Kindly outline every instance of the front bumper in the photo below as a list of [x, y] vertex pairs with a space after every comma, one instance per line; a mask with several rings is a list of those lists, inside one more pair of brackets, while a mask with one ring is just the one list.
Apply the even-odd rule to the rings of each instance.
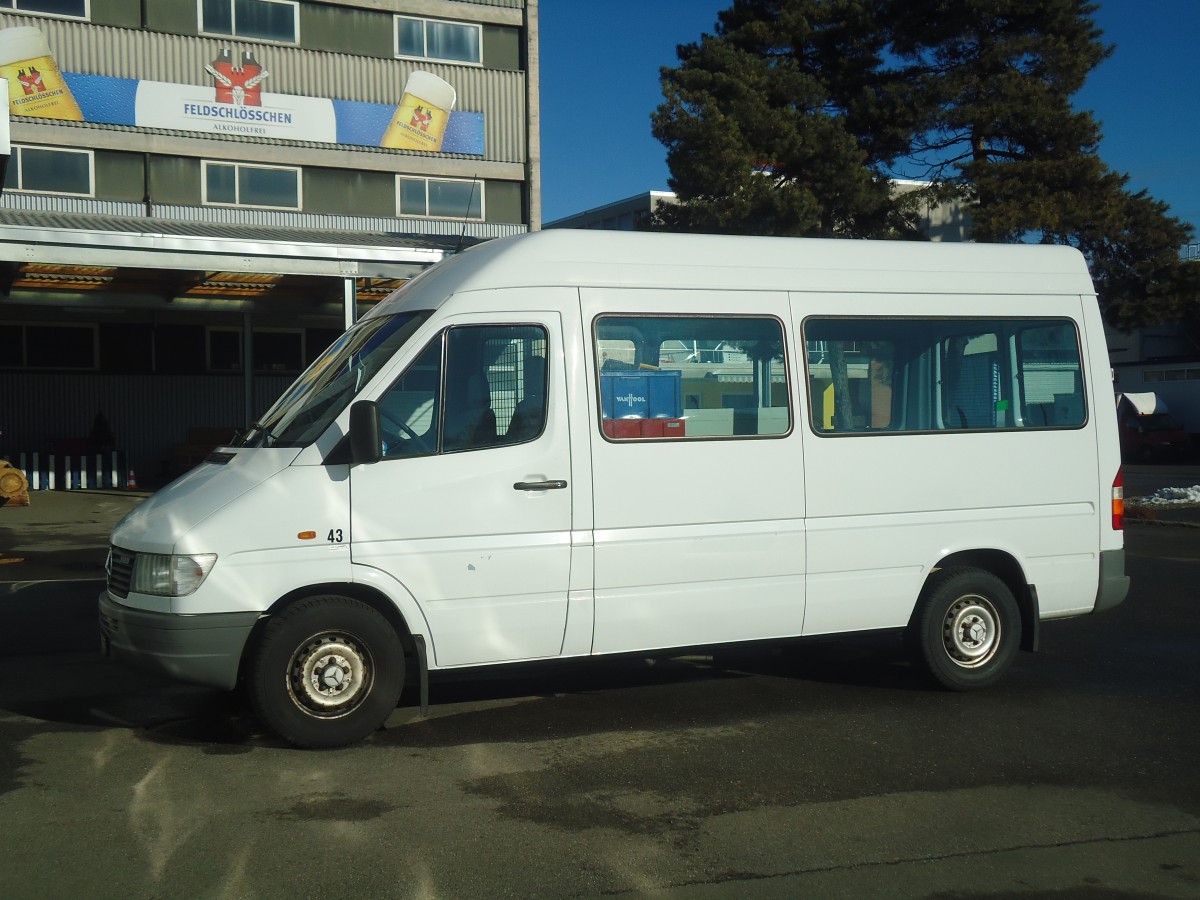
[[236, 687], [243, 650], [261, 613], [251, 612], [187, 615], [145, 611], [121, 605], [105, 591], [99, 596], [99, 614], [102, 652], [106, 656], [186, 682], [223, 689]]

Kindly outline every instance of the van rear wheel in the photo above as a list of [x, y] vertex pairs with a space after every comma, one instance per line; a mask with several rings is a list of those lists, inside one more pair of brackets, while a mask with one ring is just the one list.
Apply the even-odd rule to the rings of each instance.
[[978, 689], [994, 683], [1013, 661], [1020, 643], [1021, 627], [1020, 613], [1012, 592], [1002, 580], [990, 572], [972, 568], [950, 568], [935, 573], [927, 584], [909, 627], [909, 643], [914, 661], [945, 688], [961, 691]]
[[277, 735], [298, 746], [310, 748], [338, 747], [357, 742], [379, 728], [396, 707], [403, 687], [405, 667], [402, 644], [393, 627], [376, 609], [350, 598], [335, 595], [306, 598], [269, 620], [252, 662], [249, 675], [250, 698], [258, 715]]

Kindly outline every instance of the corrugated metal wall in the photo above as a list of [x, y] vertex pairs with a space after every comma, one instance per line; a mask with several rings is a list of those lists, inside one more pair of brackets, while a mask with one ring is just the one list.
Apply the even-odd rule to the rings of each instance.
[[[154, 204], [154, 218], [220, 224], [253, 225], [288, 228], [309, 228], [322, 230], [379, 233], [444, 235], [465, 233], [469, 237], [494, 238], [527, 232], [527, 226], [516, 224], [467, 222], [443, 219], [406, 219], [381, 217], [345, 216], [266, 210], [236, 207], [187, 207]], [[145, 216], [147, 206], [142, 203], [7, 192], [0, 195], [0, 208], [129, 217]]]
[[454, 0], [454, 2], [468, 2], [477, 5], [490, 6], [515, 9], [523, 9], [525, 5], [525, 0]]
[[[116, 440], [116, 449], [127, 453], [131, 464], [142, 480], [155, 480], [169, 472], [174, 446], [187, 443], [188, 428], [245, 427], [244, 382], [240, 376], [136, 376], [122, 375], [0, 372], [0, 454], [16, 461], [19, 453], [48, 453], [58, 441], [89, 437], [97, 412], [104, 415]], [[253, 396], [254, 416], [263, 413], [293, 380], [293, 376], [255, 376]]]
[[427, 61], [390, 60], [267, 45], [100, 26], [46, 18], [37, 23], [47, 38], [61, 69], [69, 71], [184, 84], [210, 84], [204, 66], [211, 63], [221, 49], [252, 49], [271, 74], [265, 88], [269, 92], [390, 104], [398, 102], [410, 70], [427, 70], [453, 84], [458, 94], [458, 108], [485, 113], [486, 159], [495, 161], [525, 163], [525, 73], [439, 64]]

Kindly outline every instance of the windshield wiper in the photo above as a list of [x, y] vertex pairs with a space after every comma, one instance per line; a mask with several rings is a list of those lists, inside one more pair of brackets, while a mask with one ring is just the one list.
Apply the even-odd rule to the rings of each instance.
[[248, 429], [244, 438], [242, 446], [249, 446], [251, 442], [251, 438], [256, 434], [262, 434], [261, 446], [268, 447], [273, 443], [277, 442], [278, 438], [262, 421], [251, 424]]

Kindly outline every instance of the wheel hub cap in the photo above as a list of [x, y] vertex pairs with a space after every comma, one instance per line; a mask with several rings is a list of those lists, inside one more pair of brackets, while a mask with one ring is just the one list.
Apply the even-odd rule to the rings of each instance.
[[322, 715], [338, 715], [347, 712], [365, 697], [370, 671], [367, 657], [354, 640], [345, 636], [326, 634], [311, 639], [296, 653], [290, 675], [291, 693], [297, 704], [308, 711]]
[[312, 680], [314, 689], [324, 694], [337, 694], [349, 688], [351, 683], [350, 663], [341, 656], [327, 656], [317, 662], [313, 669]]
[[943, 624], [943, 642], [948, 655], [956, 664], [968, 668], [974, 668], [985, 664], [993, 657], [999, 646], [1000, 630], [999, 617], [993, 605], [987, 598], [975, 595], [963, 597], [950, 607]]

